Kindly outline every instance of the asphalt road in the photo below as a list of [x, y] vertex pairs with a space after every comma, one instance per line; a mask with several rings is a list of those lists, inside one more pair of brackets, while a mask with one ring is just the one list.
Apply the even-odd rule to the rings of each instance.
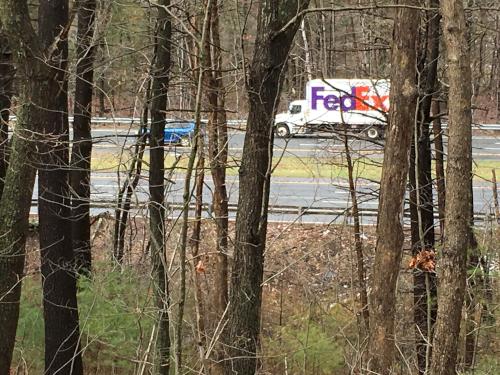
[[[287, 207], [294, 207], [335, 208], [339, 211], [348, 210], [351, 206], [350, 196], [345, 183], [338, 181], [331, 181], [324, 179], [319, 179], [273, 178], [270, 196], [270, 206]], [[92, 202], [115, 201], [119, 188], [116, 174], [101, 173], [92, 175]], [[324, 223], [335, 222], [339, 223], [349, 219], [339, 213], [335, 215], [329, 214], [301, 214], [298, 208], [294, 212], [289, 210], [285, 213], [274, 212], [270, 216], [271, 221], [282, 221], [319, 222]], [[375, 223], [376, 210], [378, 205], [376, 197], [378, 187], [375, 183], [357, 187], [360, 210], [365, 212], [363, 221], [366, 225]], [[474, 186], [474, 205], [476, 213], [488, 213], [493, 212], [493, 202], [492, 187], [484, 184]], [[145, 213], [147, 208], [148, 192], [147, 177], [143, 177], [132, 197], [132, 205], [136, 213]], [[184, 179], [180, 177], [175, 179], [175, 184], [170, 186], [167, 199], [167, 203], [177, 203], [182, 202], [182, 192]], [[228, 188], [230, 204], [235, 205], [238, 200], [238, 180], [234, 177], [228, 177]], [[212, 199], [213, 184], [211, 179], [207, 179], [204, 191], [204, 202], [210, 203]], [[171, 216], [175, 218], [180, 214], [180, 210], [176, 209], [171, 212]], [[103, 209], [94, 208], [93, 213], [110, 210], [109, 208]], [[34, 199], [36, 199], [38, 187], [35, 185]], [[203, 217], [210, 217], [210, 213], [207, 209]], [[229, 216], [234, 217], [236, 213], [232, 212]], [[36, 213], [36, 206], [31, 212]]]
[[[270, 196], [270, 207], [300, 207], [304, 209], [308, 207], [338, 209], [337, 211], [348, 210], [351, 206], [350, 195], [345, 181], [340, 180], [318, 179], [290, 178], [277, 177], [272, 180]], [[116, 173], [93, 173], [92, 178], [92, 186], [91, 190], [93, 202], [108, 201], [115, 201], [120, 187]], [[378, 185], [374, 183], [366, 183], [357, 187], [360, 210], [365, 212], [363, 223], [368, 224], [375, 223], [376, 210], [378, 205], [377, 198]], [[300, 215], [299, 208], [283, 213], [274, 212], [270, 216], [271, 221], [284, 221], [319, 222], [324, 223], [335, 222], [339, 223], [349, 219], [339, 213], [335, 215], [329, 214]], [[474, 185], [474, 204], [475, 212], [482, 213], [488, 213], [493, 212], [493, 200], [492, 185], [485, 183]], [[147, 176], [143, 176], [139, 183], [137, 188], [132, 197], [132, 204], [136, 213], [145, 213], [147, 208], [148, 192]], [[177, 176], [169, 187], [167, 203], [181, 203], [184, 181], [183, 176]], [[227, 183], [230, 204], [236, 205], [238, 201], [238, 181], [236, 176], [229, 176]], [[204, 202], [210, 203], [212, 199], [213, 183], [209, 176], [205, 181]], [[171, 214], [172, 218], [178, 216], [180, 211], [176, 208]], [[110, 210], [94, 208], [93, 213]], [[36, 199], [38, 187], [35, 185], [34, 199]], [[207, 209], [203, 217], [210, 217], [210, 213]], [[234, 217], [236, 213], [232, 212], [229, 216]], [[32, 212], [37, 212], [35, 207]], [[125, 176], [121, 175], [122, 181]]]
[[[350, 221], [349, 217], [339, 213], [350, 208], [351, 200], [346, 181], [341, 179], [319, 179], [273, 177], [270, 196], [270, 206], [275, 207], [297, 207], [334, 208], [338, 211], [337, 215], [316, 214], [314, 215], [302, 214], [299, 209], [288, 209], [285, 213], [273, 212], [270, 216], [270, 221], [297, 221], [313, 223], [325, 223]], [[344, 151], [343, 141], [336, 138], [303, 137], [285, 140], [277, 138], [274, 151], [275, 155], [294, 156], [309, 158], [320, 157], [331, 157]], [[123, 146], [132, 147], [136, 137], [123, 129], [112, 130], [106, 129], [94, 129], [93, 134], [95, 141], [94, 150], [96, 154], [118, 154]], [[92, 176], [92, 201], [114, 201], [125, 176], [124, 174], [95, 172]], [[376, 196], [378, 189], [377, 183], [361, 182], [357, 188], [360, 209], [364, 212], [363, 224], [374, 224], [378, 204]], [[475, 136], [473, 142], [473, 155], [475, 160], [500, 160], [500, 132], [498, 137], [490, 136]], [[492, 212], [493, 196], [491, 183], [475, 181], [474, 192], [474, 210], [479, 213]], [[350, 146], [353, 152], [378, 158], [383, 157], [383, 145], [361, 140], [349, 140]], [[141, 178], [132, 200], [135, 213], [145, 213], [147, 208], [148, 192], [147, 174]], [[184, 176], [180, 174], [175, 176], [168, 193], [167, 203], [182, 203], [182, 195]], [[244, 137], [242, 132], [231, 132], [229, 144], [230, 155], [236, 158], [241, 155]], [[230, 204], [236, 205], [238, 200], [238, 176], [228, 176], [227, 184]], [[213, 183], [210, 177], [206, 177], [203, 201], [210, 203], [212, 199]], [[188, 153], [191, 148], [175, 147], [166, 147], [172, 153]], [[171, 217], [179, 217], [180, 209], [172, 209]], [[93, 214], [110, 208], [92, 208]], [[38, 186], [35, 186], [33, 199], [37, 199]], [[204, 217], [210, 217], [210, 210], [205, 210]], [[231, 212], [229, 216], [234, 217], [236, 212]], [[36, 213], [36, 207], [32, 207], [32, 212]]]
[[[274, 152], [275, 156], [283, 153], [286, 156], [295, 156], [311, 158], [318, 157], [330, 157], [336, 153], [339, 154], [343, 152], [344, 148], [343, 140], [334, 136], [325, 137], [311, 136], [305, 136], [288, 139], [275, 139]], [[100, 152], [107, 153], [119, 150], [120, 147], [131, 147], [137, 138], [134, 132], [124, 129], [119, 129], [114, 130], [102, 129], [94, 129], [93, 132], [95, 152]], [[500, 160], [500, 131], [497, 136], [493, 135], [486, 136], [482, 135], [477, 135], [473, 137], [473, 157], [477, 160]], [[383, 154], [383, 141], [371, 142], [372, 141], [351, 139], [349, 143], [351, 149], [360, 153], [363, 155], [381, 158]], [[229, 153], [235, 156], [240, 155], [243, 149], [244, 135], [242, 132], [235, 131], [230, 133], [229, 138]], [[171, 151], [179, 153], [189, 152], [189, 149], [172, 146]], [[445, 143], [446, 146], [446, 137], [444, 137]]]

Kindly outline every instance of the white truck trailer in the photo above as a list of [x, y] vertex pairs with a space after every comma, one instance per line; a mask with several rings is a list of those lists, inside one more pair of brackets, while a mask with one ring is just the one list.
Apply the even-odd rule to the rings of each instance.
[[288, 112], [277, 114], [275, 120], [275, 132], [278, 137], [288, 137], [316, 132], [337, 132], [345, 130], [356, 133], [364, 133], [369, 139], [377, 139], [383, 137], [387, 112], [389, 108], [389, 95], [390, 85], [388, 80], [354, 79], [315, 79], [308, 82], [306, 86], [306, 100], [291, 101]]

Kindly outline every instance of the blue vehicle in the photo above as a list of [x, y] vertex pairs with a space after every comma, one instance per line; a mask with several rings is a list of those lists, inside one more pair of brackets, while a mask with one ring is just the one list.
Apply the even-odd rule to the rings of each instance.
[[184, 147], [188, 147], [192, 144], [192, 140], [194, 135], [195, 123], [191, 121], [175, 120], [167, 120], [165, 125], [164, 132], [164, 143], [167, 145], [180, 145]]

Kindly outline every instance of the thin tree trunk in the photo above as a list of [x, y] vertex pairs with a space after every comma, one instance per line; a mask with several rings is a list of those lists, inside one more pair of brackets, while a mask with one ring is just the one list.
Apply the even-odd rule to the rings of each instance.
[[176, 332], [176, 336], [175, 355], [176, 359], [175, 364], [175, 370], [176, 374], [181, 374], [182, 370], [182, 359], [183, 354], [182, 349], [182, 335], [184, 314], [184, 310], [186, 299], [186, 252], [188, 232], [189, 206], [191, 195], [191, 180], [194, 167], [195, 159], [197, 155], [199, 142], [198, 137], [203, 136], [200, 131], [201, 123], [201, 110], [202, 86], [204, 73], [205, 59], [204, 45], [208, 36], [209, 24], [209, 14], [212, 0], [207, 0], [205, 8], [201, 37], [198, 46], [200, 52], [199, 57], [199, 69], [197, 75], [198, 80], [196, 88], [195, 113], [195, 128], [193, 137], [194, 142], [188, 162], [183, 193], [183, 205], [182, 224], [179, 249], [180, 275], [180, 287], [178, 308]]
[[95, 48], [92, 44], [93, 39], [96, 8], [96, 0], [81, 0], [77, 1], [78, 11], [77, 56], [73, 133], [73, 143], [72, 147], [70, 180], [72, 196], [72, 210], [71, 231], [77, 270], [79, 273], [89, 275], [91, 271], [90, 214], [90, 183], [91, 173], [90, 169], [92, 146], [91, 125], [92, 107]]
[[465, 345], [463, 363], [464, 370], [469, 371], [474, 370], [476, 355], [477, 341], [477, 330], [480, 323], [476, 317], [476, 312], [480, 304], [478, 296], [481, 287], [484, 281], [482, 275], [479, 260], [480, 256], [477, 246], [471, 246], [470, 253], [468, 257], [468, 263], [467, 268], [470, 274], [467, 279], [467, 285], [465, 295], [466, 316], [465, 333]]
[[363, 246], [361, 235], [361, 228], [359, 214], [358, 203], [354, 178], [354, 169], [352, 161], [351, 154], [348, 143], [348, 137], [346, 132], [344, 135], [344, 143], [348, 172], [349, 184], [349, 188], [352, 204], [352, 214], [354, 221], [354, 228], [355, 248], [357, 267], [357, 272], [362, 315], [364, 322], [364, 328], [368, 333], [369, 325], [369, 317], [368, 302], [366, 282], [365, 277], [366, 277], [366, 273], [364, 265]]
[[207, 86], [206, 96], [209, 104], [208, 141], [211, 173], [214, 183], [213, 205], [217, 234], [217, 252], [215, 276], [214, 309], [216, 321], [221, 317], [227, 305], [228, 293], [228, 263], [227, 259], [228, 235], [228, 201], [226, 185], [226, 170], [228, 145], [226, 112], [224, 106], [224, 90], [221, 72], [221, 59], [217, 0], [213, 0], [210, 15], [210, 30], [212, 38], [205, 43], [205, 51], [207, 71], [204, 78]]
[[477, 296], [481, 291], [481, 285], [483, 285], [483, 276], [480, 270], [480, 252], [475, 234], [473, 230], [474, 226], [474, 207], [473, 184], [473, 178], [471, 174], [469, 181], [470, 198], [469, 215], [469, 248], [467, 252], [467, 275], [466, 284], [465, 298], [466, 314], [465, 337], [464, 369], [468, 371], [474, 369], [477, 333], [477, 328], [481, 323], [477, 321], [476, 314], [476, 310], [480, 302]]
[[[435, 243], [434, 228], [434, 210], [431, 166], [432, 158], [430, 137], [431, 105], [436, 86], [437, 66], [439, 54], [439, 33], [440, 17], [437, 11], [427, 11], [426, 30], [423, 40], [424, 44], [420, 51], [419, 66], [420, 87], [417, 114], [417, 122], [410, 160], [410, 202], [411, 224], [412, 252], [414, 257], [423, 250], [433, 251]], [[413, 273], [414, 291], [414, 313], [417, 359], [417, 363], [420, 375], [428, 372], [431, 356], [432, 328], [435, 321], [436, 307], [436, 283], [434, 270], [430, 271], [415, 268]], [[430, 5], [436, 9], [439, 5], [439, 0], [432, 0]]]
[[492, 172], [492, 190], [494, 206], [494, 213], [497, 224], [500, 218], [500, 210], [498, 197], [497, 184], [496, 171], [493, 167]]
[[467, 251], [471, 243], [470, 217], [472, 196], [471, 195], [472, 145], [471, 122], [471, 80], [470, 57], [467, 40], [467, 29], [463, 2], [451, 0], [441, 0], [441, 13], [443, 17], [443, 31], [448, 69], [449, 93], [449, 125], [446, 203], [446, 232], [445, 241], [439, 261], [439, 270], [438, 309], [434, 341], [433, 345], [434, 351], [431, 374], [436, 375], [456, 374], [458, 343], [466, 280]]
[[[256, 42], [247, 85], [249, 100], [249, 110], [242, 158], [239, 174], [239, 194], [233, 267], [231, 279], [229, 310], [229, 321], [227, 325], [226, 350], [228, 358], [226, 370], [226, 374], [237, 373], [241, 375], [254, 374], [257, 368], [257, 349], [259, 345], [261, 299], [267, 224], [267, 212], [273, 149], [273, 118], [278, 105], [284, 70], [293, 39], [301, 22], [301, 16], [295, 17], [298, 12], [308, 6], [309, 1], [288, 0], [279, 2], [268, 0], [259, 1]], [[289, 22], [285, 30], [280, 30]]]
[[312, 72], [311, 59], [311, 55], [309, 47], [309, 43], [307, 38], [307, 34], [305, 28], [305, 21], [303, 17], [300, 26], [300, 30], [302, 38], [304, 45], [304, 58], [305, 56], [304, 64], [305, 70], [307, 77], [308, 81], [312, 80]]
[[[222, 77], [221, 45], [219, 31], [219, 5], [217, 0], [213, 0], [210, 11], [210, 33], [211, 39], [207, 38], [205, 45], [205, 65], [207, 70], [204, 77], [206, 89], [206, 95], [209, 107], [209, 120], [207, 126], [210, 169], [214, 185], [213, 198], [213, 211], [217, 237], [216, 241], [217, 249], [214, 274], [214, 287], [213, 298], [214, 314], [209, 320], [211, 333], [213, 333], [223, 315], [227, 305], [228, 299], [228, 199], [226, 185], [226, 172], [228, 148], [227, 121], [225, 107], [225, 92]], [[221, 345], [217, 343], [212, 353], [213, 360], [211, 368], [211, 374], [222, 374], [224, 369], [219, 360], [223, 357]]]
[[432, 122], [433, 126], [435, 157], [436, 186], [438, 203], [438, 213], [440, 224], [440, 243], [442, 244], [444, 239], [445, 221], [445, 208], [446, 188], [445, 183], [444, 160], [444, 155], [443, 138], [440, 117], [439, 119], [440, 106], [438, 101], [434, 100], [431, 105], [432, 109], [432, 114], [434, 118]]
[[99, 85], [98, 90], [99, 110], [98, 112], [100, 117], [104, 116], [106, 112], [105, 101], [105, 87], [106, 85], [104, 72], [102, 72], [100, 77], [98, 81]]
[[151, 199], [149, 206], [150, 216], [150, 238], [152, 261], [152, 273], [155, 286], [156, 304], [158, 311], [156, 349], [156, 373], [162, 375], [169, 375], [170, 369], [171, 345], [169, 311], [170, 306], [169, 279], [167, 272], [167, 264], [165, 244], [165, 219], [166, 215], [165, 202], [164, 130], [165, 126], [167, 99], [171, 61], [171, 18], [164, 7], [170, 6], [170, 0], [160, 0], [158, 4], [155, 37], [155, 52], [152, 72], [151, 107], [150, 165], [149, 176], [149, 188]]
[[114, 258], [119, 264], [123, 263], [125, 244], [125, 235], [131, 206], [132, 196], [139, 182], [141, 176], [142, 170], [143, 159], [146, 143], [148, 115], [148, 105], [150, 98], [150, 85], [148, 82], [148, 87], [146, 91], [146, 99], [143, 110], [140, 128], [138, 132], [138, 139], [134, 147], [133, 159], [127, 172], [127, 176], [118, 194], [117, 202], [117, 206], [115, 210], [115, 221], [113, 242], [113, 252]]
[[203, 191], [205, 171], [204, 142], [203, 137], [198, 137], [198, 157], [195, 175], [195, 218], [191, 235], [190, 240], [191, 255], [192, 255], [194, 293], [197, 335], [198, 341], [197, 345], [201, 363], [206, 372], [208, 369], [205, 356], [206, 350], [206, 332], [205, 315], [201, 274], [204, 272], [203, 267], [203, 262], [199, 253], [199, 247], [201, 240], [201, 229], [203, 206]]
[[12, 53], [9, 45], [8, 44], [8, 38], [0, 31], [0, 201], [1, 201], [8, 161], [8, 129], [12, 92], [13, 88], [12, 85], [14, 77], [14, 69], [12, 63]]
[[[43, 48], [55, 48], [55, 53], [47, 63], [51, 66], [52, 80], [47, 82], [47, 95], [53, 98], [44, 115], [44, 125], [40, 130], [42, 134], [41, 154], [41, 164], [38, 168], [39, 208], [39, 226], [45, 331], [45, 373], [50, 374], [82, 374], [83, 370], [79, 342], [79, 323], [76, 293], [76, 275], [73, 267], [74, 257], [71, 239], [70, 200], [69, 177], [68, 171], [69, 163], [69, 135], [67, 90], [68, 80], [66, 71], [68, 51], [67, 32], [63, 31], [68, 27], [68, 0], [53, 1], [45, 0], [40, 2], [39, 11], [39, 33]], [[54, 45], [56, 37], [59, 41]]]
[[404, 200], [408, 171], [408, 160], [415, 119], [417, 92], [415, 83], [416, 71], [416, 36], [419, 24], [419, 11], [405, 8], [396, 10], [393, 38], [392, 54], [390, 110], [381, 180], [375, 261], [372, 273], [372, 291], [370, 297], [370, 328], [369, 351], [370, 358], [369, 369], [377, 373], [386, 374], [390, 372], [394, 359], [395, 338], [394, 331], [396, 296], [396, 287], [402, 255], [403, 235], [402, 221]]

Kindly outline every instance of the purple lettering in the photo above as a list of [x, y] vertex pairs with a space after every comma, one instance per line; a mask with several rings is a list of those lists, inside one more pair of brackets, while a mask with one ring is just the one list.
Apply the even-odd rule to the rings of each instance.
[[356, 109], [356, 98], [355, 100], [356, 94], [356, 88], [352, 86], [351, 90], [351, 94], [342, 96], [340, 101], [341, 105], [342, 111], [346, 112], [352, 110]]
[[339, 101], [340, 101], [338, 97], [334, 95], [327, 95], [324, 99], [324, 107], [328, 110], [338, 110], [339, 106]]
[[367, 94], [368, 87], [352, 87], [350, 92], [340, 96], [332, 94], [324, 95], [321, 93], [326, 89], [323, 87], [311, 87], [311, 110], [318, 110], [318, 102], [322, 102], [323, 108], [329, 111], [336, 111], [341, 110], [344, 112], [355, 110], [365, 110], [366, 104], [357, 99], [358, 97], [364, 101], [368, 99]]
[[317, 93], [320, 92], [324, 90], [324, 87], [312, 87], [311, 90], [312, 97], [312, 101], [311, 105], [313, 110], [316, 110], [317, 108], [317, 101], [322, 100], [325, 98]]

